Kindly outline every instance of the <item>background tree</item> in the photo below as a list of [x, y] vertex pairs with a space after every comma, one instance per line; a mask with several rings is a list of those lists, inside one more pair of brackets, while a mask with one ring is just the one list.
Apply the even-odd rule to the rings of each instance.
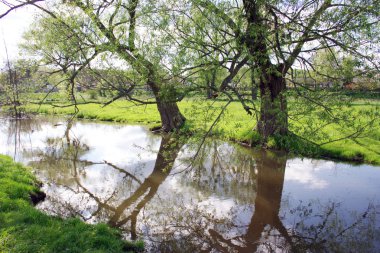
[[40, 86], [44, 84], [44, 76], [37, 74], [38, 66], [35, 62], [21, 59], [12, 61], [8, 59], [4, 67], [0, 69], [0, 89], [1, 93], [0, 97], [2, 101], [0, 104], [8, 106], [10, 110], [11, 115], [16, 118], [21, 118], [23, 115], [23, 111], [22, 106], [26, 104], [30, 99], [30, 95], [28, 94], [35, 92]]
[[312, 75], [315, 79], [316, 86], [325, 86], [330, 87], [334, 86], [342, 89], [342, 86], [353, 82], [355, 76], [362, 76], [365, 69], [361, 70], [360, 69], [361, 64], [359, 60], [350, 55], [341, 55], [333, 49], [329, 49], [321, 50], [316, 53], [312, 62], [314, 66], [314, 74]]
[[41, 65], [51, 69], [50, 74], [61, 73], [61, 79], [57, 82], [56, 86], [64, 86], [68, 97], [72, 102], [76, 102], [75, 91], [75, 78], [82, 68], [95, 58], [96, 54], [94, 48], [93, 38], [86, 30], [85, 20], [78, 15], [72, 15], [69, 17], [63, 17], [60, 19], [53, 17], [42, 17], [32, 24], [33, 28], [24, 34], [24, 43], [20, 46], [27, 54], [39, 61]]

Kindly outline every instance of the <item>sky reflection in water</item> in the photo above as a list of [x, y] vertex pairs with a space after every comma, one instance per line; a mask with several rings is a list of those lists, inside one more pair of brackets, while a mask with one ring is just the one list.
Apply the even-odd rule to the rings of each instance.
[[65, 216], [77, 216], [90, 223], [105, 222], [123, 229], [127, 238], [143, 238], [147, 243], [147, 251], [176, 252], [259, 252], [271, 251], [284, 252], [333, 252], [350, 250], [354, 252], [377, 252], [380, 248], [379, 242], [380, 178], [380, 167], [365, 165], [357, 166], [329, 161], [294, 158], [288, 159], [285, 154], [248, 149], [220, 141], [210, 140], [201, 149], [197, 158], [192, 158], [198, 147], [196, 143], [186, 143], [152, 134], [143, 127], [80, 121], [68, 126], [64, 119], [40, 117], [33, 120], [14, 121], [2, 119], [0, 130], [0, 153], [7, 154], [33, 167], [37, 175], [44, 183], [43, 189], [49, 196], [37, 207], [51, 214]]

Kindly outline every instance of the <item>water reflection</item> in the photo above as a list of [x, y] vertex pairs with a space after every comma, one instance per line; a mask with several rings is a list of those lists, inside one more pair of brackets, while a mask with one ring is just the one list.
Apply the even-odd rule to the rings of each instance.
[[14, 154], [17, 159], [34, 167], [38, 176], [45, 182], [44, 190], [49, 197], [38, 207], [49, 213], [66, 217], [77, 216], [90, 223], [105, 222], [121, 228], [129, 238], [143, 237], [147, 244], [147, 251], [158, 252], [344, 252], [348, 249], [352, 252], [376, 252], [380, 249], [379, 216], [380, 204], [379, 189], [380, 169], [368, 166], [353, 167], [346, 164], [295, 158], [289, 159], [285, 154], [246, 149], [226, 143], [211, 140], [204, 145], [196, 160], [193, 156], [197, 147], [181, 142], [169, 135], [161, 137], [150, 133], [141, 127], [99, 124], [82, 122], [69, 124], [57, 118], [46, 120], [12, 122], [3, 120], [0, 135], [0, 152]]
[[[295, 252], [296, 248], [292, 247], [293, 243], [288, 230], [283, 224], [279, 216], [281, 204], [284, 181], [285, 169], [287, 159], [285, 154], [281, 153], [272, 153], [261, 150], [254, 154], [254, 162], [249, 159], [242, 159], [243, 163], [249, 162], [252, 166], [248, 174], [254, 187], [250, 188], [250, 193], [256, 197], [244, 203], [246, 205], [225, 205], [223, 210], [217, 210], [212, 203], [204, 204], [192, 209], [182, 210], [177, 214], [171, 213], [170, 216], [176, 216], [177, 223], [172, 227], [180, 228], [176, 231], [171, 231], [171, 236], [160, 240], [155, 246], [155, 251], [168, 252], [180, 252], [185, 249], [186, 252], [198, 251], [205, 252], [210, 252], [214, 251], [221, 252], [259, 252], [274, 251], [281, 248], [282, 252], [287, 248], [292, 249], [291, 252]], [[212, 167], [203, 169], [213, 171], [218, 168]], [[213, 155], [221, 155], [216, 153], [219, 149], [213, 149]], [[278, 237], [272, 245], [271, 241], [274, 237]], [[282, 237], [285, 241], [279, 240]]]
[[32, 146], [30, 140], [24, 138], [28, 136], [35, 131], [39, 131], [41, 129], [39, 120], [35, 120], [24, 118], [26, 119], [10, 119], [6, 120], [0, 118], [2, 122], [0, 128], [2, 132], [7, 134], [2, 136], [3, 140], [1, 145], [5, 145], [13, 149], [6, 153], [11, 156], [17, 160], [21, 159], [17, 156], [28, 146]]
[[[280, 219], [279, 215], [281, 204], [284, 181], [286, 162], [287, 160], [285, 154], [274, 154], [264, 151], [259, 151], [257, 159], [257, 168], [258, 172], [257, 183], [257, 194], [254, 205], [255, 207], [254, 213], [249, 224], [246, 234], [244, 235], [245, 249], [240, 248], [239, 252], [255, 252], [260, 245], [262, 235], [265, 231], [267, 233], [266, 238], [270, 235], [272, 229], [276, 229], [290, 245], [293, 245], [287, 230]], [[266, 229], [270, 226], [270, 230]]]
[[[129, 221], [131, 222], [131, 238], [135, 240], [137, 236], [136, 231], [137, 216], [145, 206], [156, 194], [159, 187], [165, 180], [169, 174], [173, 166], [175, 160], [181, 147], [180, 142], [172, 137], [171, 135], [163, 135], [155, 164], [152, 172], [134, 192], [133, 194], [126, 199], [115, 209], [114, 213], [111, 217], [109, 223], [114, 226], [121, 227]], [[126, 209], [130, 208], [135, 202], [135, 206], [131, 214], [127, 216], [123, 217]], [[139, 202], [136, 201], [144, 196]]]

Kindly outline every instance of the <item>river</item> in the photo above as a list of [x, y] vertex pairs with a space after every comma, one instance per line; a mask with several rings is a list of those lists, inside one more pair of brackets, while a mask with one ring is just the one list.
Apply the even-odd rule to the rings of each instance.
[[81, 121], [68, 124], [65, 118], [53, 117], [37, 117], [33, 119], [13, 120], [0, 118], [0, 153], [12, 156], [15, 160], [32, 167], [37, 177], [43, 184], [42, 189], [47, 195], [46, 200], [38, 204], [37, 208], [49, 214], [64, 217], [77, 217], [89, 223], [104, 222], [121, 229], [126, 239], [132, 240], [141, 239], [145, 241], [146, 252], [380, 252], [380, 166], [359, 165], [330, 161], [293, 157], [283, 153], [247, 148], [231, 143], [210, 139], [201, 147], [196, 141], [179, 139], [153, 134], [144, 127], [140, 126]]

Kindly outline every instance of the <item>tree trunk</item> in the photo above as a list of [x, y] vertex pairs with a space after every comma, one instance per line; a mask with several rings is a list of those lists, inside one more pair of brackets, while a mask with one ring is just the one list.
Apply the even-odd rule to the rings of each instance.
[[216, 86], [215, 82], [216, 80], [216, 69], [212, 69], [211, 71], [211, 78], [209, 78], [209, 75], [210, 73], [207, 73], [206, 76], [207, 93], [207, 97], [208, 99], [212, 99], [215, 98], [215, 94]]
[[264, 74], [260, 81], [260, 95], [261, 101], [260, 116], [259, 121], [257, 125], [257, 129], [259, 133], [262, 137], [265, 143], [269, 139], [267, 138], [277, 135], [286, 135], [288, 132], [287, 102], [285, 97], [286, 83], [284, 77], [281, 76], [281, 72], [270, 74]]
[[[213, 97], [213, 93], [212, 89], [208, 86], [207, 89], [207, 99], [212, 99]], [[206, 84], [209, 85], [209, 84], [210, 83]]]
[[162, 131], [165, 132], [170, 132], [178, 130], [184, 123], [186, 119], [185, 118], [181, 113], [176, 102], [168, 102], [162, 101], [159, 99], [157, 99], [157, 107], [160, 114], [162, 126]]
[[254, 69], [252, 65], [251, 67], [250, 75], [251, 83], [251, 96], [252, 100], [257, 100], [257, 85], [255, 79]]
[[210, 82], [211, 84], [210, 79], [208, 73], [206, 73], [205, 76], [205, 82], [207, 89], [206, 87], [207, 95], [207, 99], [211, 99], [212, 97], [213, 92], [210, 86]]
[[245, 42], [253, 59], [254, 59], [260, 75], [260, 81], [259, 85], [261, 102], [260, 117], [257, 126], [257, 130], [266, 143], [269, 137], [277, 135], [286, 135], [288, 131], [287, 104], [285, 95], [286, 85], [283, 70], [284, 72], [284, 65], [280, 64], [276, 65], [272, 63], [269, 51], [267, 45], [267, 35], [266, 31], [268, 30], [267, 24], [259, 11], [265, 2], [266, 1], [255, 1], [243, 0], [244, 7], [247, 17], [248, 25]]
[[176, 102], [175, 103], [175, 98], [168, 97], [164, 97], [160, 94], [161, 88], [154, 82], [150, 80], [147, 84], [152, 90], [154, 94], [157, 103], [157, 107], [160, 115], [161, 121], [161, 130], [166, 133], [175, 131], [179, 129], [184, 123], [186, 119], [181, 113]]

